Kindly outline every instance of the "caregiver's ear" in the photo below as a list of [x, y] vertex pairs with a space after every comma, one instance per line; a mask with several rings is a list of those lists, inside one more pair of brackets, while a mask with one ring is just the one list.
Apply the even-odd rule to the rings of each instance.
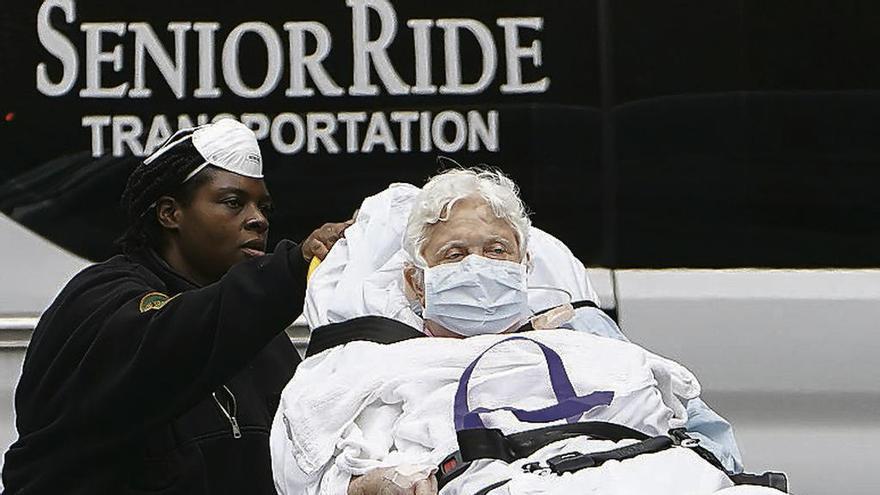
[[410, 263], [406, 263], [403, 270], [404, 282], [404, 289], [407, 296], [417, 298], [424, 307], [424, 275], [423, 270]]

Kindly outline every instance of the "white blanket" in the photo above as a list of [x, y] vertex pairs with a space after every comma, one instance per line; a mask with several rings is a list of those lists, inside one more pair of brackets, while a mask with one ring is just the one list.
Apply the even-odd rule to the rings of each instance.
[[[270, 443], [276, 486], [280, 494], [345, 494], [351, 477], [377, 468], [404, 464], [434, 466], [457, 448], [453, 419], [453, 398], [461, 373], [482, 351], [506, 336], [489, 335], [463, 339], [423, 338], [387, 345], [355, 341], [304, 360], [284, 392], [273, 424]], [[584, 414], [581, 420], [606, 421], [625, 425], [651, 435], [665, 434], [670, 428], [683, 427], [688, 417], [683, 403], [700, 395], [698, 380], [681, 365], [650, 353], [633, 344], [571, 331], [532, 331], [528, 335], [558, 352], [579, 396], [604, 389], [615, 393], [611, 405], [598, 407]], [[475, 370], [469, 392], [470, 407], [512, 407], [534, 409], [555, 404], [546, 364], [537, 345], [516, 341], [503, 344], [485, 356]], [[642, 487], [653, 487], [642, 493], [709, 493], [731, 486], [725, 476], [685, 449], [678, 448], [582, 471], [597, 484], [638, 475]], [[482, 415], [485, 425], [509, 433], [544, 426], [520, 422], [506, 410]], [[664, 472], [656, 470], [665, 465], [674, 472], [692, 474], [674, 482], [675, 492], [664, 488]], [[607, 451], [608, 441], [578, 447]], [[512, 493], [531, 493], [530, 488], [524, 485]], [[454, 485], [442, 493], [457, 493]], [[656, 473], [656, 480], [646, 473]]]
[[[376, 195], [366, 198], [361, 205], [355, 223], [346, 230], [346, 237], [337, 242], [309, 280], [304, 309], [304, 315], [310, 329], [367, 315], [382, 316], [397, 320], [421, 330], [423, 321], [411, 309], [405, 296], [402, 281], [402, 269], [408, 258], [402, 247], [402, 238], [413, 200], [420, 189], [412, 185], [397, 183]], [[530, 230], [529, 254], [530, 258], [529, 286], [564, 288], [575, 300], [591, 300], [599, 304], [599, 299], [587, 276], [584, 266], [560, 240], [536, 228]], [[536, 311], [568, 302], [558, 291], [538, 290], [529, 291], [529, 304]]]

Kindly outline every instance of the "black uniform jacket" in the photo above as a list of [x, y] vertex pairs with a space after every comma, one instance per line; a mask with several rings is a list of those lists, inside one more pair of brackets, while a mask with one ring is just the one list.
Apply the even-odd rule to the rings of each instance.
[[[237, 264], [216, 284], [200, 288], [173, 272], [154, 252], [147, 250], [131, 255], [121, 255], [86, 269], [73, 278], [41, 318], [28, 349], [15, 399], [19, 438], [6, 454], [3, 477], [6, 494], [274, 494], [268, 443], [269, 432], [281, 392], [301, 360], [283, 330], [296, 317], [302, 306], [306, 266], [297, 245], [283, 240], [273, 253]], [[233, 422], [237, 422], [240, 438], [233, 432]]]

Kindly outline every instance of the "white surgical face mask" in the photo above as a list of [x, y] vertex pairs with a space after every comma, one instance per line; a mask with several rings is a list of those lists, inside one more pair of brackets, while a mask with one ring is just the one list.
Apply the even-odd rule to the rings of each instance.
[[422, 318], [432, 321], [457, 334], [467, 336], [486, 334], [498, 334], [523, 321], [529, 316], [526, 267], [522, 264], [508, 261], [496, 260], [476, 255], [469, 255], [459, 262], [442, 264], [424, 270], [425, 304]]

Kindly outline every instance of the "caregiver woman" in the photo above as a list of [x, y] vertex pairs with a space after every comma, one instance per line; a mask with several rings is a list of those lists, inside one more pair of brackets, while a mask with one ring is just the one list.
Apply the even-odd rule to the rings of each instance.
[[266, 248], [272, 202], [262, 175], [262, 160], [256, 137], [247, 127], [231, 119], [178, 132], [133, 171], [121, 199], [131, 225], [121, 242], [124, 254], [88, 268], [76, 275], [42, 316], [30, 342], [16, 394], [17, 440], [7, 453], [2, 476], [6, 494], [275, 494], [268, 448], [269, 427], [282, 390], [301, 360], [284, 331], [302, 307], [306, 262], [314, 255], [322, 257], [348, 224], [326, 224], [300, 245], [282, 240], [270, 254]]

